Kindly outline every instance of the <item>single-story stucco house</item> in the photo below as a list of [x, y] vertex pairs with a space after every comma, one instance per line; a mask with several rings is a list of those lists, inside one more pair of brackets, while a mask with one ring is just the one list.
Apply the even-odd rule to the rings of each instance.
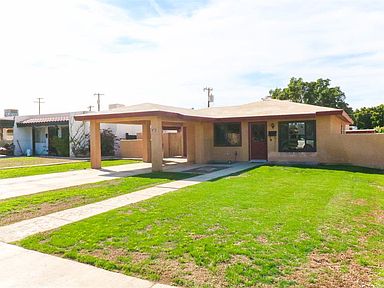
[[353, 121], [343, 109], [337, 109], [277, 100], [268, 99], [261, 101], [236, 106], [189, 109], [153, 104], [144, 104], [120, 107], [103, 112], [98, 112], [75, 116], [76, 121], [90, 121], [91, 155], [92, 168], [101, 168], [100, 137], [100, 123], [140, 124], [143, 128], [143, 160], [152, 163], [152, 170], [157, 171], [162, 170], [163, 154], [162, 134], [166, 127], [182, 127], [184, 132], [186, 154], [188, 162], [197, 163], [244, 161], [256, 161], [310, 163], [346, 163], [374, 167], [384, 168], [384, 157], [382, 151], [384, 144], [384, 134], [347, 135], [345, 131]]
[[[29, 154], [34, 155], [67, 156], [76, 157], [75, 152], [74, 145], [79, 142], [86, 141], [84, 136], [89, 133], [89, 124], [84, 122], [75, 120], [73, 116], [89, 113], [84, 110], [79, 112], [74, 112], [34, 115], [18, 116], [14, 117], [13, 137], [13, 141], [15, 148], [14, 154], [17, 156]], [[105, 124], [100, 129], [109, 129], [118, 139], [125, 138], [127, 133], [135, 134], [141, 131], [141, 127], [129, 125]], [[118, 155], [120, 145], [116, 145], [115, 151]]]

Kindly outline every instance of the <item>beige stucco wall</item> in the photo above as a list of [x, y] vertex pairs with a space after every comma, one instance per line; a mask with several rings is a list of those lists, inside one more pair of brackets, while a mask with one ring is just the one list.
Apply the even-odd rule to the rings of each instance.
[[327, 149], [323, 154], [321, 161], [323, 163], [330, 163], [349, 164], [384, 169], [384, 134], [331, 134], [327, 139], [328, 144]]
[[[384, 134], [343, 134], [343, 128], [346, 123], [336, 116], [320, 116], [315, 119], [294, 119], [294, 121], [309, 120], [316, 120], [317, 148], [317, 152], [278, 152], [278, 136], [267, 137], [268, 153], [268, 161], [273, 162], [319, 163], [342, 164], [342, 163], [372, 167], [384, 168]], [[241, 121], [242, 137], [242, 145], [239, 147], [214, 147], [214, 124], [211, 122], [192, 122], [187, 125], [193, 125], [193, 139], [188, 140], [193, 142], [194, 148], [194, 162], [199, 163], [207, 163], [213, 161], [249, 161], [249, 121]], [[122, 140], [120, 145], [121, 147], [121, 155], [124, 157], [142, 157], [142, 144], [140, 139], [136, 140]], [[277, 119], [272, 121], [267, 121], [267, 131], [278, 131], [278, 123], [286, 119]], [[163, 138], [163, 145], [167, 147], [169, 141]], [[174, 150], [180, 151], [181, 140]]]
[[[167, 158], [168, 157], [181, 156], [183, 147], [182, 138], [182, 133], [163, 133], [163, 139], [162, 143], [163, 149], [163, 157]], [[131, 140], [120, 140], [120, 156], [126, 158], [143, 158], [143, 139], [133, 139]]]
[[195, 131], [196, 163], [207, 163], [211, 161], [249, 161], [249, 151], [248, 122], [246, 121], [241, 122], [242, 140], [242, 145], [238, 147], [214, 147], [214, 124], [210, 122], [200, 122], [197, 124], [195, 124]]
[[120, 140], [120, 156], [126, 158], [142, 158], [143, 154], [143, 148], [142, 139], [136, 139], [132, 140]]

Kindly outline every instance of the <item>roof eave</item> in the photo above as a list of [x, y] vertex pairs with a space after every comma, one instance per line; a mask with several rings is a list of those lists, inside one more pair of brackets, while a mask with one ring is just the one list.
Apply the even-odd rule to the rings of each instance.
[[32, 127], [47, 126], [64, 125], [69, 125], [69, 121], [55, 121], [51, 122], [45, 122], [27, 123], [16, 123], [17, 127]]
[[339, 110], [321, 111], [317, 112], [316, 115], [322, 116], [329, 115], [333, 115], [337, 116], [349, 124], [353, 124], [354, 122], [348, 114], [342, 109], [337, 109]]
[[74, 116], [76, 121], [104, 120], [113, 119], [117, 119], [133, 117], [150, 117], [163, 116], [174, 117], [178, 119], [185, 120], [210, 121], [236, 121], [234, 120], [243, 121], [248, 120], [261, 121], [282, 119], [309, 118], [314, 118], [317, 116], [331, 115], [335, 115], [339, 117], [346, 122], [353, 123], [352, 119], [349, 116], [344, 110], [340, 109], [338, 110], [334, 110], [314, 112], [303, 113], [289, 114], [274, 114], [270, 115], [250, 116], [251, 115], [243, 116], [222, 116], [218, 117], [210, 116], [199, 116], [187, 115], [179, 113], [166, 111], [149, 111], [131, 112], [127, 112], [108, 114], [95, 114], [91, 115], [87, 114]]
[[120, 113], [102, 114], [97, 114], [89, 115], [89, 114], [73, 116], [76, 121], [99, 120], [116, 119], [134, 117], [143, 117], [164, 116], [175, 117], [179, 119], [186, 120], [208, 120], [211, 118], [209, 117], [195, 116], [191, 115], [187, 115], [175, 112], [163, 111], [142, 111], [138, 112], [124, 112]]

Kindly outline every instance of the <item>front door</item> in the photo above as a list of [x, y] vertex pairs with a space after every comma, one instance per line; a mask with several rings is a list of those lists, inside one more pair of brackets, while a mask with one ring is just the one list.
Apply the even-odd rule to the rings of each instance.
[[267, 126], [266, 122], [257, 122], [255, 123], [250, 123], [250, 127], [249, 131], [250, 137], [250, 160], [267, 160]]

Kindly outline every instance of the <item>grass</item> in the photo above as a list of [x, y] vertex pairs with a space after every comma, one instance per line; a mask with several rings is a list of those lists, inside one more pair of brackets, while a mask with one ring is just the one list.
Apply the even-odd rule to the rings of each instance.
[[263, 166], [246, 172], [189, 187], [139, 203], [118, 209], [48, 232], [34, 235], [17, 243], [23, 247], [61, 256], [126, 274], [170, 284], [194, 287], [252, 287], [266, 285], [277, 287], [286, 287], [294, 285], [301, 287], [341, 287], [362, 287], [372, 282], [378, 286], [383, 285], [384, 266], [384, 175], [380, 172], [361, 168], [344, 170], [346, 167], [293, 167]]
[[3, 168], [13, 167], [18, 166], [37, 165], [42, 164], [51, 164], [67, 162], [74, 162], [78, 160], [74, 160], [62, 158], [42, 157], [3, 157], [5, 158], [0, 158], [0, 169]]
[[[74, 163], [60, 164], [43, 166], [25, 167], [5, 169], [0, 171], [0, 179], [37, 175], [54, 173], [61, 172], [65, 172], [69, 171], [86, 169], [90, 168], [90, 162], [76, 162]], [[120, 159], [118, 160], [102, 160], [102, 167], [106, 167], [111, 166], [128, 164], [141, 162], [137, 160], [132, 160]]]
[[0, 225], [4, 225], [35, 217], [44, 215], [58, 211], [96, 202], [109, 198], [139, 190], [156, 185], [193, 176], [192, 174], [182, 173], [160, 172], [158, 173], [151, 173], [117, 179], [82, 185], [24, 196], [7, 199], [0, 201]]

